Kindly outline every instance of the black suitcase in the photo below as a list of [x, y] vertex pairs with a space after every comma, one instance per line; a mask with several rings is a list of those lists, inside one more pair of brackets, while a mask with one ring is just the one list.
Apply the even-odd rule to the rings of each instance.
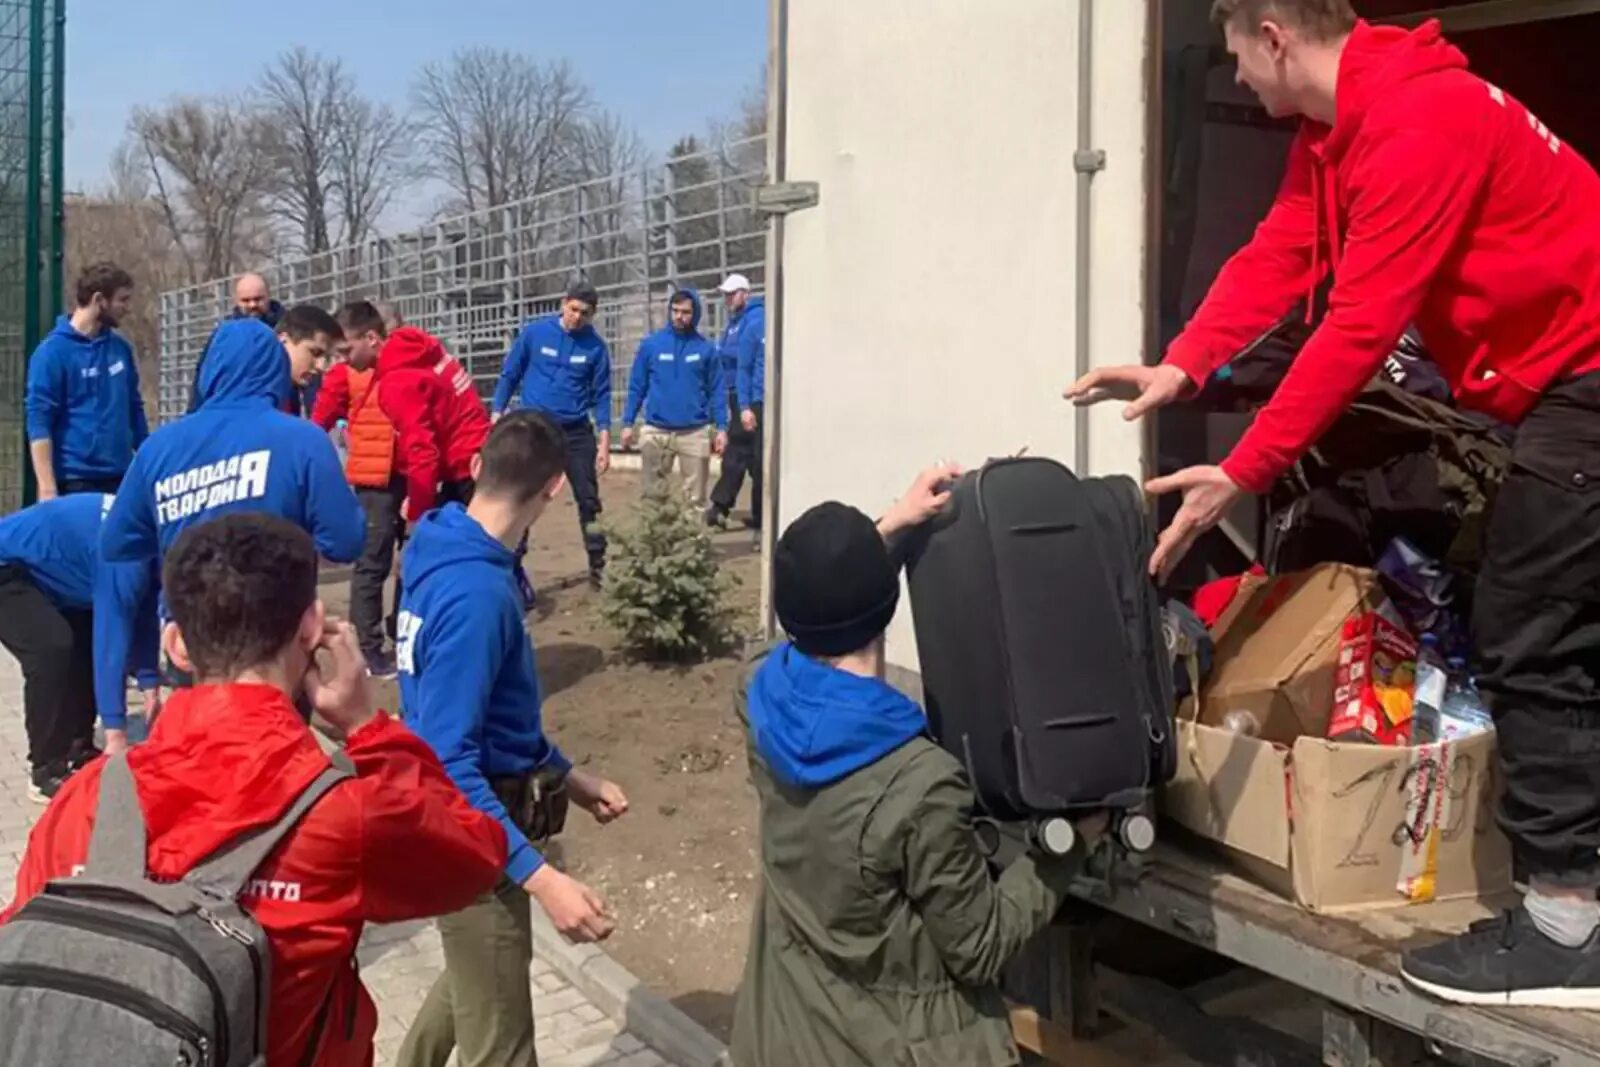
[[908, 556], [908, 582], [925, 699], [932, 734], [966, 766], [984, 811], [998, 821], [1031, 821], [1047, 851], [1070, 845], [1072, 831], [1061, 815], [1100, 809], [1126, 816], [1120, 828], [1125, 845], [1142, 851], [1154, 841], [1148, 813], [1152, 790], [1175, 772], [1173, 671], [1162, 630], [1157, 593], [1146, 572], [1153, 541], [1138, 486], [1126, 477], [1081, 480], [1049, 458], [994, 460], [955, 481], [947, 511], [930, 522]]

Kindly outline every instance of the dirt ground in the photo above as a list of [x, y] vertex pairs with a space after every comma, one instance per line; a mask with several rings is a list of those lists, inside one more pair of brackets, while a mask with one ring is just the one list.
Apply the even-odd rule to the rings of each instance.
[[[586, 564], [574, 506], [568, 494], [535, 527], [528, 567], [539, 597], [531, 628], [543, 687], [545, 728], [572, 760], [619, 783], [631, 800], [628, 816], [603, 828], [575, 809], [551, 859], [602, 894], [619, 925], [604, 947], [628, 969], [722, 1039], [727, 1040], [744, 956], [753, 893], [755, 796], [748, 783], [744, 744], [731, 701], [739, 666], [733, 657], [685, 668], [661, 668], [625, 661], [598, 610], [600, 598], [584, 581]], [[725, 566], [741, 583], [734, 593], [744, 631], [758, 631], [759, 555], [752, 535], [739, 527], [737, 511], [733, 529], [714, 538]], [[606, 517], [624, 519], [638, 495], [638, 478], [631, 472], [615, 471], [601, 481]], [[323, 591], [332, 609], [343, 609], [348, 585], [330, 575]], [[398, 696], [391, 682], [378, 690], [384, 706], [394, 708]]]

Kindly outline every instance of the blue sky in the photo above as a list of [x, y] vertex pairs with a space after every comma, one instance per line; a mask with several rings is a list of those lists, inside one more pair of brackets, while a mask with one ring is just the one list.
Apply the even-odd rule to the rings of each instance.
[[344, 61], [364, 93], [404, 107], [414, 72], [425, 62], [446, 58], [458, 48], [485, 45], [522, 51], [542, 61], [567, 58], [593, 90], [599, 103], [633, 123], [652, 150], [661, 151], [682, 134], [702, 131], [708, 119], [732, 113], [736, 101], [757, 84], [765, 63], [767, 0], [702, 0], [694, 4], [661, 5], [638, 0], [591, 0], [574, 3], [522, 0], [133, 0], [67, 0], [67, 79], [66, 188], [89, 191], [101, 183], [132, 108], [180, 95], [244, 90], [279, 52], [298, 43]]

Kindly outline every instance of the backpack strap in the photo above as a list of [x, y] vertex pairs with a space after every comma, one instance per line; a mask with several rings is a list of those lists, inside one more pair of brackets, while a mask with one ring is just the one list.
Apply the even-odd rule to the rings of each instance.
[[147, 830], [125, 752], [108, 758], [102, 771], [94, 825], [90, 839], [85, 875], [96, 880], [112, 880], [124, 882], [140, 882], [146, 879]]
[[355, 775], [355, 767], [342, 751], [331, 754], [331, 765], [309, 784], [275, 823], [231, 842], [196, 866], [182, 880], [218, 901], [234, 901], [254, 872], [313, 805], [335, 786]]

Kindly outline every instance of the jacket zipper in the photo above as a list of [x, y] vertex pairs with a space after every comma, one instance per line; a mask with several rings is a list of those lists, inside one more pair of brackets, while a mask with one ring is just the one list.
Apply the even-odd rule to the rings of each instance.
[[79, 974], [52, 967], [28, 964], [0, 964], [0, 986], [52, 989], [76, 996], [103, 1001], [142, 1018], [197, 1049], [200, 1056], [199, 1067], [205, 1067], [214, 1062], [208, 1038], [197, 1026], [147, 993], [97, 975]]
[[[231, 1036], [229, 1029], [228, 1006], [219, 984], [195, 949], [175, 933], [165, 928], [112, 912], [97, 912], [92, 918], [81, 914], [73, 905], [42, 894], [18, 917], [24, 920], [46, 918], [51, 922], [74, 927], [90, 932], [103, 933], [108, 928], [126, 939], [173, 956], [206, 985], [211, 995], [219, 1042], [218, 1051], [221, 1063], [227, 1063], [231, 1050]], [[252, 962], [256, 956], [251, 946]]]

